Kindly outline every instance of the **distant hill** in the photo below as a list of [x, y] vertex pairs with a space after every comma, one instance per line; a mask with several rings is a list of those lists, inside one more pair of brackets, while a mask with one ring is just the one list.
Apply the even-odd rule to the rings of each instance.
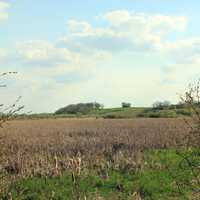
[[133, 118], [137, 117], [158, 118], [172, 118], [184, 116], [189, 116], [191, 115], [190, 111], [186, 108], [182, 106], [171, 105], [169, 106], [160, 106], [150, 107], [122, 107], [124, 106], [117, 108], [103, 108], [103, 105], [99, 103], [82, 103], [78, 104], [72, 104], [62, 108], [58, 109], [54, 114], [54, 116], [60, 116], [79, 117], [86, 117], [107, 118], [113, 119], [124, 118]]
[[24, 118], [36, 119], [38, 118], [42, 119], [51, 118], [99, 118], [112, 119], [145, 118], [167, 118], [186, 117], [190, 117], [191, 115], [191, 111], [189, 110], [184, 106], [179, 106], [173, 105], [166, 107], [132, 107], [128, 107], [108, 108], [104, 108], [103, 105], [95, 102], [96, 103], [88, 103], [72, 104], [65, 107], [59, 109], [54, 113], [44, 113], [38, 114], [24, 115], [20, 115], [17, 117], [21, 119]]

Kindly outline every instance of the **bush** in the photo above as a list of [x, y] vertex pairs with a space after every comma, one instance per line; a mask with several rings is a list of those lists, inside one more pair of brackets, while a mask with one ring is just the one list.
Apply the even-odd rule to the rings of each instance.
[[161, 117], [160, 113], [156, 112], [150, 112], [152, 113], [148, 113], [148, 117], [153, 118], [157, 118]]
[[131, 107], [131, 103], [122, 102], [122, 108], [130, 108]]
[[175, 111], [165, 110], [160, 110], [162, 111], [150, 109], [147, 109], [145, 110], [141, 113], [138, 114], [137, 117], [141, 117], [152, 118], [173, 118], [177, 117], [176, 113]]
[[153, 109], [155, 109], [162, 110], [170, 107], [171, 105], [172, 104], [168, 101], [164, 101], [162, 102], [158, 101], [154, 103], [153, 104]]
[[177, 117], [177, 115], [175, 111], [165, 111], [161, 112], [161, 117], [166, 118], [173, 118]]
[[183, 109], [179, 109], [181, 110], [177, 110], [176, 113], [178, 115], [191, 116], [191, 111]]
[[123, 117], [119, 115], [112, 114], [108, 114], [102, 117], [105, 119], [122, 119]]

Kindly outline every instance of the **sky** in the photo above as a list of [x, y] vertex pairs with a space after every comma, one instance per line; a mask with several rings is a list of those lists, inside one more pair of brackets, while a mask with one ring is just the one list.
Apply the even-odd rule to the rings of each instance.
[[73, 103], [86, 102], [100, 102], [106, 107], [118, 107], [123, 102], [130, 102], [134, 106], [150, 106], [156, 101], [170, 100], [173, 104], [179, 101], [179, 97], [185, 90], [189, 84], [197, 80], [200, 76], [200, 28], [199, 24], [200, 16], [199, 10], [200, 6], [200, 0], [89, 0], [76, 0], [72, 1], [64, 0], [55, 1], [47, 0], [0, 0], [0, 72], [17, 71], [17, 74], [1, 78], [0, 83], [6, 83], [8, 88], [1, 88], [1, 103], [9, 104], [15, 101], [18, 96], [22, 96], [21, 104], [28, 110], [38, 113], [47, 112], [53, 112], [59, 108]]

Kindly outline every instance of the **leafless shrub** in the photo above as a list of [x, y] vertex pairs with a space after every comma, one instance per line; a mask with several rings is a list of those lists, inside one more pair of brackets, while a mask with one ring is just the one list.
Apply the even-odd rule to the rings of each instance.
[[[0, 104], [0, 128], [2, 128], [3, 124], [10, 120], [14, 117], [15, 117], [16, 114], [24, 108], [24, 106], [19, 106], [18, 104], [21, 99], [21, 96], [19, 96], [14, 102], [13, 104], [8, 106], [9, 105]], [[0, 78], [8, 75], [15, 74], [18, 72], [8, 72], [0, 74]], [[4, 88], [8, 85], [4, 84], [0, 84], [1, 89], [2, 88]]]
[[176, 180], [175, 181], [177, 185], [178, 189], [180, 185], [185, 185], [183, 184], [190, 185], [192, 189], [193, 187], [193, 196], [192, 198], [184, 197], [187, 199], [195, 199], [195, 196], [199, 196], [200, 194], [200, 148], [200, 95], [200, 81], [198, 81], [198, 82], [192, 85], [190, 83], [189, 88], [181, 98], [182, 103], [185, 107], [185, 109], [189, 109], [192, 114], [190, 118], [185, 118], [184, 120], [190, 131], [189, 132], [186, 136], [181, 149], [178, 152], [182, 159], [179, 165], [179, 166], [182, 171], [187, 170], [191, 171], [190, 172], [194, 178], [191, 182], [187, 183], [181, 183]]
[[[16, 114], [24, 108], [23, 106], [19, 106], [18, 104], [21, 98], [22, 97], [18, 97], [13, 104], [8, 106], [3, 104], [0, 104], [0, 128], [3, 128], [3, 125], [10, 120], [14, 118]], [[6, 185], [10, 183], [8, 183], [9, 178], [5, 177], [7, 176], [7, 172], [9, 173], [10, 171], [2, 168], [1, 164], [0, 166], [0, 175], [2, 175], [0, 178], [0, 194], [4, 192], [6, 188]], [[7, 75], [16, 74], [16, 72], [8, 72], [0, 74], [0, 78], [7, 76]], [[10, 168], [11, 172], [13, 170], [19, 170], [19, 168], [15, 163], [12, 169]], [[6, 88], [6, 84], [0, 83], [0, 88]], [[12, 196], [13, 195], [9, 194], [8, 199], [12, 200]], [[1, 134], [0, 137], [0, 143], [1, 141], [3, 136]], [[2, 152], [0, 152], [1, 156], [2, 154]], [[5, 161], [4, 159], [3, 161]], [[2, 151], [2, 148], [1, 149]]]
[[189, 86], [189, 88], [181, 98], [182, 103], [185, 105], [186, 109], [189, 109], [192, 114], [190, 119], [185, 119], [185, 123], [187, 124], [190, 129], [190, 133], [187, 138], [187, 146], [194, 146], [199, 147], [200, 145], [200, 81], [198, 81], [198, 82], [192, 85], [191, 83]]

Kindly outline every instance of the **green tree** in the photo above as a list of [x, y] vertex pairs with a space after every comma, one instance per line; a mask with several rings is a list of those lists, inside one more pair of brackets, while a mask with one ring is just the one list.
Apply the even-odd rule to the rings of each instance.
[[131, 103], [123, 102], [122, 103], [122, 108], [130, 108], [131, 107]]

